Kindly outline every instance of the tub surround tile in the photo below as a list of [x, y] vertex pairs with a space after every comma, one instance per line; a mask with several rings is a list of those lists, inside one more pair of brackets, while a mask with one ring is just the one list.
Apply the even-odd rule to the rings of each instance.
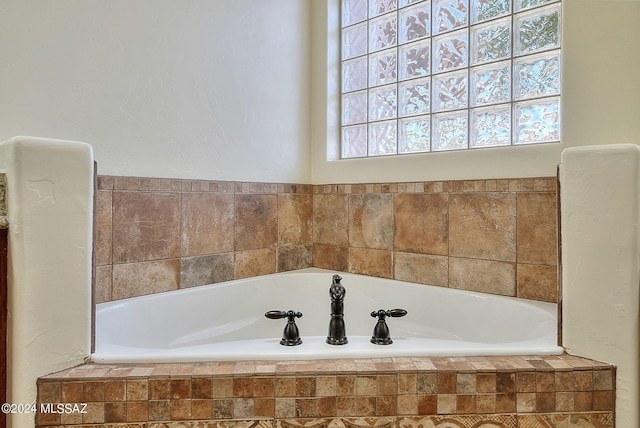
[[134, 263], [119, 264], [113, 265], [112, 292], [112, 298], [115, 300], [138, 296], [151, 294], [178, 289], [180, 278], [180, 259], [167, 259], [154, 261]]
[[463, 257], [514, 262], [516, 261], [516, 195], [512, 193], [463, 193], [452, 195], [449, 212], [450, 220], [450, 236], [449, 255], [457, 257]]
[[394, 247], [396, 251], [436, 255], [448, 255], [449, 235], [448, 207], [449, 199], [448, 194], [397, 194], [395, 198], [395, 215], [396, 223], [395, 230]]
[[96, 194], [96, 202], [95, 213], [96, 217], [95, 254], [97, 265], [108, 265], [112, 264], [112, 243], [113, 231], [112, 226], [113, 222], [112, 215], [112, 199], [113, 191], [108, 191], [98, 190]]
[[295, 245], [306, 244], [312, 242], [313, 236], [313, 202], [312, 195], [308, 194], [278, 194], [278, 242], [283, 245]]
[[113, 269], [112, 265], [107, 265], [105, 266], [96, 266], [95, 273], [94, 293], [94, 297], [95, 303], [99, 303], [108, 302], [113, 300], [112, 293], [112, 282], [113, 274], [112, 276]]
[[394, 279], [398, 280], [438, 286], [448, 287], [449, 271], [449, 258], [445, 256], [399, 252], [394, 252]]
[[278, 240], [277, 217], [278, 212], [277, 207], [277, 196], [269, 194], [268, 195], [258, 194], [242, 194], [235, 196], [236, 234], [236, 251], [259, 249], [275, 246]]
[[516, 263], [487, 260], [463, 258], [449, 257], [449, 287], [458, 289], [510, 296], [516, 296]]
[[[473, 180], [431, 182], [309, 185], [98, 176], [96, 216], [97, 302], [173, 289], [165, 284], [155, 287], [151, 284], [123, 283], [121, 265], [178, 259], [180, 270], [177, 289], [312, 266], [441, 286], [468, 289], [552, 302], [557, 300], [556, 178]], [[470, 265], [485, 283], [478, 284], [475, 278], [465, 273]], [[259, 258], [257, 264], [250, 263], [250, 251]], [[213, 255], [225, 255], [222, 260]], [[506, 262], [502, 266], [491, 262]]]
[[349, 245], [349, 199], [347, 195], [329, 194], [315, 194], [313, 200], [313, 243], [324, 244], [346, 247]]
[[[178, 287], [183, 288], [236, 279], [236, 272], [242, 277], [274, 272], [279, 266], [285, 271], [312, 265], [312, 189], [310, 185], [223, 182], [219, 181], [98, 176], [96, 216], [97, 226], [97, 283], [100, 302], [171, 289], [164, 284], [157, 287], [142, 278], [135, 284], [115, 283], [118, 265], [177, 259], [182, 264]], [[281, 251], [280, 264], [276, 265], [274, 255], [269, 255], [275, 262], [267, 267], [263, 264], [247, 268], [246, 263], [236, 267], [236, 252], [278, 247], [282, 248], [292, 246]], [[178, 221], [172, 226], [168, 224], [169, 219]], [[236, 208], [243, 215], [237, 219]], [[238, 259], [242, 264], [245, 260], [241, 254]], [[176, 256], [176, 237], [179, 251]], [[236, 234], [242, 241], [236, 243]], [[136, 235], [144, 235], [140, 240]]]
[[533, 193], [525, 192], [517, 194], [517, 216], [519, 220], [517, 230], [518, 241], [517, 252], [518, 261], [522, 263], [537, 264], [555, 266], [557, 262], [557, 201], [555, 192], [543, 192]]
[[278, 247], [277, 252], [277, 272], [283, 272], [301, 269], [311, 267], [313, 266], [313, 247], [310, 243], [306, 245], [289, 245]]
[[235, 250], [235, 241], [234, 230], [235, 217], [234, 196], [230, 194], [206, 193], [193, 192], [183, 194], [181, 198], [181, 244], [181, 256], [195, 256], [204, 254], [221, 253], [229, 252]]
[[516, 279], [517, 285], [517, 297], [555, 303], [558, 299], [558, 271], [556, 266], [534, 265], [519, 263], [517, 269], [517, 275]]
[[349, 272], [349, 250], [347, 247], [343, 247], [319, 244], [315, 244], [313, 248], [313, 264], [315, 267], [344, 272]]
[[189, 257], [183, 257], [181, 260], [181, 265], [180, 288], [187, 288], [196, 286], [212, 284], [221, 282], [233, 280], [234, 278], [235, 260], [233, 251], [228, 253], [223, 253]]
[[392, 250], [394, 234], [393, 195], [384, 193], [368, 193], [364, 194], [349, 195], [349, 243], [350, 247], [386, 250]]
[[149, 381], [149, 396], [150, 400], [160, 400], [169, 399], [171, 396], [171, 383], [170, 379], [166, 378], [151, 378]]
[[276, 273], [276, 262], [277, 252], [275, 248], [268, 248], [264, 249], [260, 249], [237, 252], [235, 254], [234, 277], [238, 279]]
[[[269, 362], [259, 361], [158, 364], [88, 364], [45, 376], [38, 380], [38, 402], [88, 402], [88, 413], [83, 416], [38, 414], [37, 426], [60, 425], [79, 427], [84, 424], [112, 424], [143, 423], [149, 426], [192, 426], [242, 424], [249, 419], [255, 424], [271, 424], [275, 426], [354, 426], [441, 427], [445, 424], [457, 427], [582, 427], [613, 428], [615, 368], [603, 363], [564, 354], [559, 356], [547, 356], [400, 358]], [[101, 379], [93, 376], [102, 372]]]
[[212, 417], [215, 419], [234, 419], [234, 399], [214, 399], [212, 403]]
[[[137, 192], [113, 191], [113, 223], [118, 225], [113, 231], [113, 263], [127, 263], [180, 257], [180, 193], [152, 192]], [[136, 245], [131, 245], [132, 241]]]
[[357, 273], [370, 276], [386, 278], [393, 278], [393, 253], [390, 251], [351, 247], [349, 250], [349, 272]]

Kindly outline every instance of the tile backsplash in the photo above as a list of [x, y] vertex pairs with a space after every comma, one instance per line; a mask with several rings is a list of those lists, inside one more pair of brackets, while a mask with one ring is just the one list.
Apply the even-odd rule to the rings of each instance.
[[96, 301], [101, 302], [313, 266], [414, 282], [553, 302], [557, 301], [557, 222], [556, 177], [378, 184], [299, 185], [99, 176], [97, 197], [96, 276]]

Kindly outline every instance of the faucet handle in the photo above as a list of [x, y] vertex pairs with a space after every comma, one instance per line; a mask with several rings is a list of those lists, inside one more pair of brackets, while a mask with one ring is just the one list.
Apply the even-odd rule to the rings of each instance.
[[402, 309], [392, 309], [387, 311], [387, 316], [394, 317], [402, 317], [406, 315], [407, 315], [408, 312], [406, 310]]
[[388, 316], [391, 317], [401, 317], [406, 316], [408, 312], [406, 310], [402, 309], [391, 309], [386, 311], [382, 309], [376, 311], [371, 312], [371, 317], [377, 317], [380, 319], [384, 320], [384, 318]]
[[294, 346], [299, 345], [303, 342], [300, 337], [298, 328], [295, 322], [295, 318], [299, 318], [302, 317], [302, 313], [291, 310], [287, 311], [272, 310], [265, 313], [265, 317], [272, 319], [277, 319], [288, 318], [288, 321], [284, 328], [283, 336], [279, 344], [286, 346]]
[[372, 334], [371, 343], [382, 345], [389, 345], [393, 342], [390, 336], [389, 329], [385, 320], [386, 317], [402, 317], [406, 315], [407, 311], [403, 309], [396, 309], [386, 310], [380, 309], [380, 310], [371, 312], [371, 317], [378, 317], [378, 321], [375, 326]]
[[272, 319], [281, 319], [286, 317], [289, 318], [289, 321], [294, 321], [294, 318], [298, 318], [302, 317], [302, 313], [300, 312], [296, 312], [292, 310], [286, 311], [279, 311], [275, 310], [273, 311], [269, 311], [265, 313], [265, 317]]
[[265, 317], [269, 318], [270, 319], [281, 319], [287, 317], [287, 311], [282, 311], [272, 310], [274, 311], [269, 311], [265, 313]]

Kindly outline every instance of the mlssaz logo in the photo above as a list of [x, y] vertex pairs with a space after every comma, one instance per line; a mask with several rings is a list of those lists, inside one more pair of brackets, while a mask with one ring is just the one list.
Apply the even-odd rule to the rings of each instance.
[[40, 403], [40, 413], [46, 413], [69, 414], [87, 414], [87, 403]]

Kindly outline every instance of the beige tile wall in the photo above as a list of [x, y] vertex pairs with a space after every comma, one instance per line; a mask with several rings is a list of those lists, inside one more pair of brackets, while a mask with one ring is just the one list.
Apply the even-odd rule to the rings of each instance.
[[314, 213], [313, 218], [314, 266], [427, 284], [555, 302], [557, 298], [557, 228], [556, 178], [459, 181], [389, 184], [335, 185], [314, 186]]
[[318, 186], [262, 183], [243, 183], [100, 176], [98, 180], [96, 300], [100, 302], [312, 266], [421, 283], [555, 302], [557, 298], [557, 233], [556, 178], [548, 178]]
[[311, 186], [259, 183], [244, 183], [98, 176], [96, 256], [96, 301], [101, 302], [254, 276], [303, 268], [312, 266], [312, 199]]

